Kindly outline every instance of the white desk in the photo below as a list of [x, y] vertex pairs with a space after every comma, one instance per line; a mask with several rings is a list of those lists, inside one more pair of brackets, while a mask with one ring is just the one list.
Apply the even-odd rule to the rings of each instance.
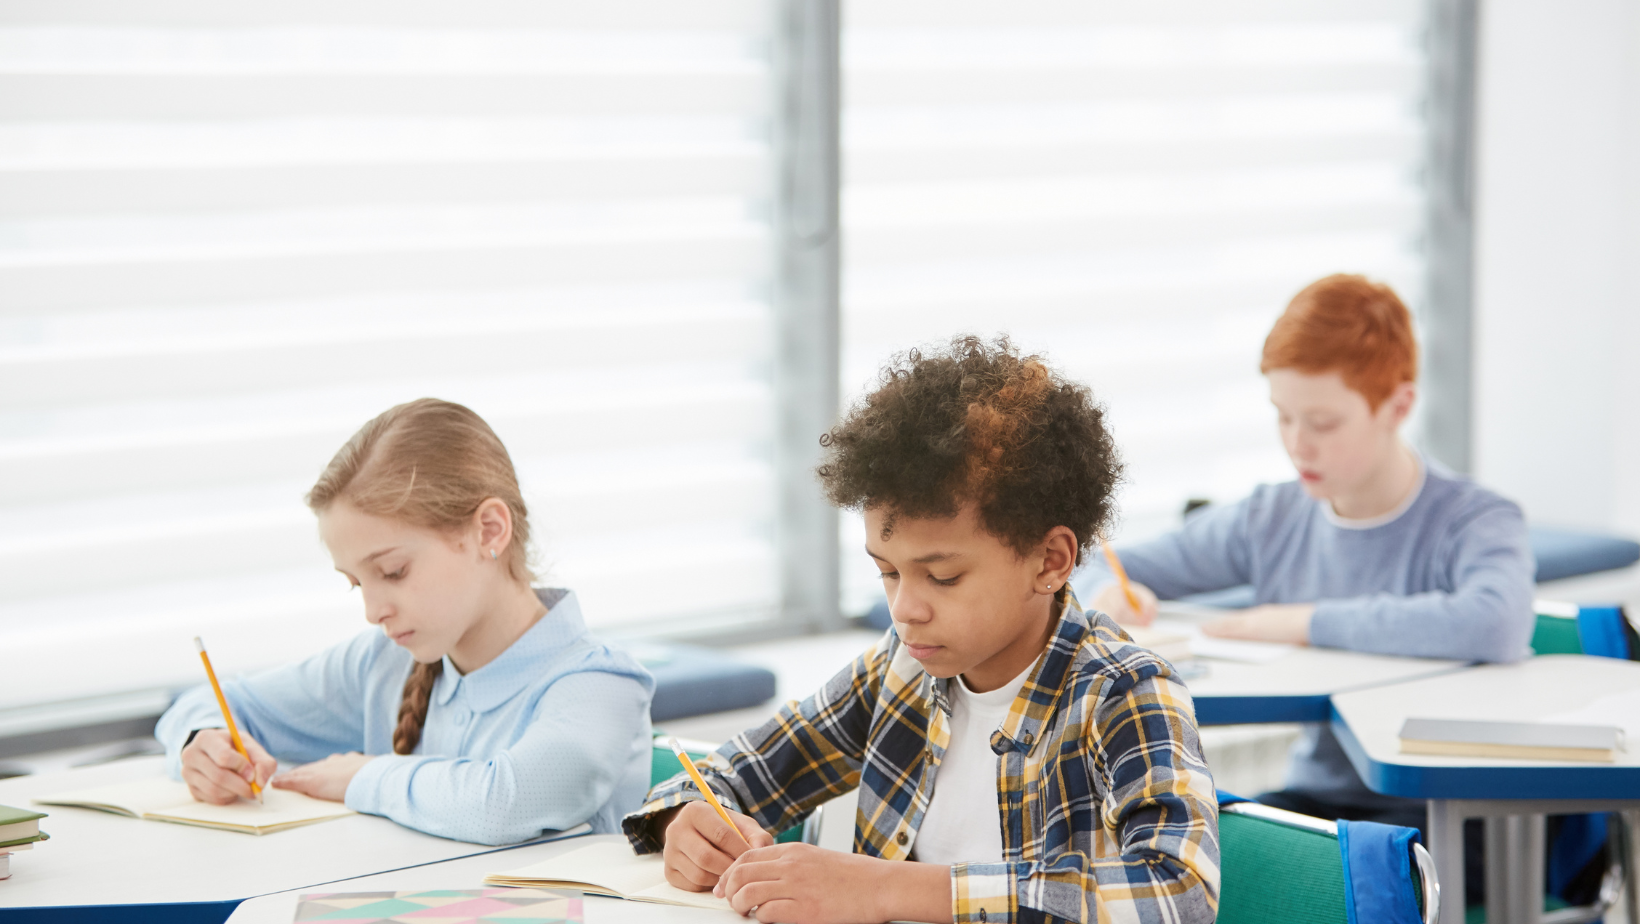
[[[378, 816], [358, 815], [260, 836], [143, 820], [86, 809], [41, 806], [48, 815], [40, 825], [52, 838], [12, 857], [12, 878], [0, 881], [0, 910], [32, 907], [103, 906], [235, 901], [282, 890], [305, 888], [347, 878], [489, 852], [497, 848], [448, 840], [410, 830]], [[0, 781], [0, 803], [27, 808], [32, 797], [155, 776], [163, 772], [163, 757], [126, 760], [99, 766]], [[118, 920], [119, 910], [109, 907], [98, 919]]]
[[1463, 669], [1467, 662], [1387, 656], [1324, 648], [1303, 647], [1265, 664], [1203, 659], [1208, 668], [1208, 675], [1185, 681], [1195, 702], [1197, 724], [1204, 725], [1327, 721], [1330, 716], [1329, 698], [1336, 694], [1455, 672]]
[[[1333, 696], [1334, 731], [1366, 785], [1380, 793], [1429, 800], [1430, 847], [1442, 886], [1460, 889], [1463, 878], [1462, 822], [1467, 817], [1487, 818], [1488, 872], [1488, 921], [1537, 921], [1542, 911], [1544, 814], [1640, 810], [1640, 747], [1634, 747], [1612, 764], [1409, 755], [1400, 753], [1398, 731], [1407, 717], [1529, 721], [1576, 709], [1601, 696], [1640, 688], [1640, 663], [1579, 655], [1540, 656], [1514, 665], [1485, 665], [1460, 672]], [[1442, 924], [1463, 921], [1462, 901], [1442, 901]]]
[[[573, 840], [508, 849], [502, 852], [458, 859], [394, 872], [329, 883], [322, 889], [299, 889], [258, 897], [242, 903], [228, 920], [229, 924], [290, 924], [301, 894], [312, 891], [338, 892], [482, 888], [485, 874], [527, 866], [592, 842], [592, 838], [578, 838]], [[745, 924], [747, 919], [727, 912], [610, 899], [587, 895], [584, 902], [585, 924]], [[601, 835], [595, 837], [625, 842], [621, 835]]]

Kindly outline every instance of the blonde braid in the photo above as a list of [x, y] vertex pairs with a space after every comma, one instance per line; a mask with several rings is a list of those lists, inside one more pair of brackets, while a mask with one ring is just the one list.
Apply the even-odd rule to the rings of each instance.
[[442, 659], [428, 663], [415, 663], [406, 680], [393, 739], [394, 753], [402, 755], [412, 754], [420, 741], [429, 708], [432, 691], [436, 681], [442, 673], [443, 663]]

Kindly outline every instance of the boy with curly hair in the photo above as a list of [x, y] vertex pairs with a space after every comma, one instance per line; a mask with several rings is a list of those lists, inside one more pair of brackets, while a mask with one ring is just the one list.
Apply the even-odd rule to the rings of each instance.
[[[1107, 616], [1082, 610], [1065, 583], [1107, 521], [1120, 467], [1100, 409], [1086, 388], [1062, 380], [1035, 356], [1021, 356], [1008, 342], [960, 338], [941, 351], [906, 353], [883, 371], [879, 385], [821, 440], [829, 455], [817, 472], [832, 503], [865, 513], [868, 553], [880, 568], [895, 624], [882, 640], [805, 701], [786, 704], [772, 720], [731, 740], [701, 764], [706, 780], [736, 821], [737, 835], [681, 777], [661, 784], [623, 826], [639, 852], [663, 851], [668, 881], [682, 889], [714, 892], [761, 921], [856, 922], [896, 920], [991, 923], [1045, 920], [1210, 922], [1215, 917], [1219, 882], [1216, 801], [1185, 689], [1167, 662], [1134, 645]], [[859, 787], [853, 854], [797, 844], [774, 845], [768, 833], [797, 824], [824, 801]]]

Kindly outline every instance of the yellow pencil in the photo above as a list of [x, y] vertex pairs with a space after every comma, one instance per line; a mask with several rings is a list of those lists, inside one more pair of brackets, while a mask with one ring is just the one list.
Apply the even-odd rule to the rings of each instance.
[[1141, 609], [1140, 601], [1132, 588], [1123, 566], [1108, 541], [1101, 541], [1101, 546], [1108, 563], [1118, 580], [1125, 597], [1135, 614], [1139, 613]]
[[[249, 762], [252, 762], [242, 740], [201, 638], [195, 637], [195, 644], [227, 725], [235, 750]], [[254, 764], [253, 767], [253, 777], [249, 784], [259, 803], [263, 801], [261, 789], [254, 779]]]
[[717, 799], [692, 761], [675, 738], [670, 739], [672, 749], [708, 804], [712, 807], [746, 845], [751, 848], [750, 843]]

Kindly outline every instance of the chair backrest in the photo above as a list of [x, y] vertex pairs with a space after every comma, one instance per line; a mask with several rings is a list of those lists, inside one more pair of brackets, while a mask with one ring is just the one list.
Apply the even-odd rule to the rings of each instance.
[[[652, 748], [652, 766], [651, 787], [684, 772], [684, 768], [666, 740], [657, 733]], [[812, 832], [808, 831], [806, 825], [797, 825], [783, 832], [776, 837], [776, 843], [805, 842], [814, 843], [818, 837], [818, 819], [816, 819]], [[703, 748], [698, 749], [684, 746], [692, 761], [698, 761], [706, 757], [708, 751]]]
[[1536, 623], [1531, 645], [1535, 655], [1582, 654], [1632, 660], [1640, 658], [1640, 646], [1634, 645], [1634, 633], [1621, 606], [1585, 606], [1538, 601]]
[[[1221, 924], [1261, 924], [1278, 920], [1287, 924], [1348, 924], [1350, 893], [1335, 823], [1253, 803], [1240, 802], [1221, 806], [1219, 824], [1221, 860], [1221, 890], [1217, 921]], [[1407, 881], [1396, 884], [1410, 894], [1424, 921], [1434, 921], [1439, 903], [1425, 900], [1425, 895], [1438, 896], [1433, 869], [1422, 847], [1414, 847], [1419, 859]]]

